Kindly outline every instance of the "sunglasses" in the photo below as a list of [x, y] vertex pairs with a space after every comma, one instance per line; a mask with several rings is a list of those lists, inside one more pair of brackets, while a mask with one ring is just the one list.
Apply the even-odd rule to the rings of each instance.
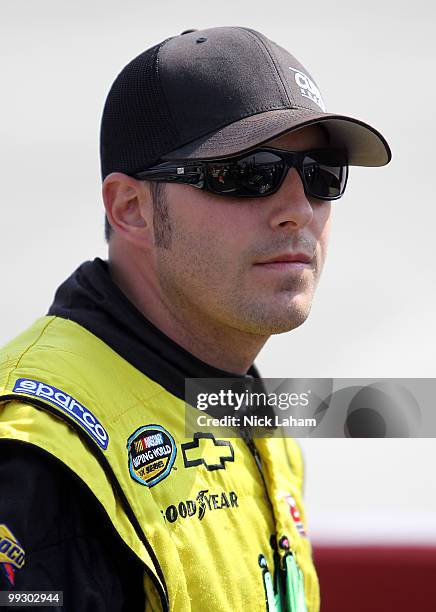
[[140, 179], [187, 184], [221, 196], [242, 197], [262, 197], [271, 195], [278, 191], [289, 169], [294, 167], [301, 178], [306, 196], [322, 200], [335, 200], [340, 198], [345, 190], [348, 174], [348, 163], [345, 150], [329, 148], [295, 152], [267, 147], [260, 147], [245, 154], [213, 160], [185, 160], [164, 162], [135, 174], [135, 178]]

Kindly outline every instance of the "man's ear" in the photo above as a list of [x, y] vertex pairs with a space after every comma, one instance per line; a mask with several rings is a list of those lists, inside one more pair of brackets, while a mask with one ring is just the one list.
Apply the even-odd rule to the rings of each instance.
[[153, 241], [153, 204], [150, 190], [146, 184], [122, 173], [114, 172], [105, 177], [102, 187], [102, 194], [108, 220], [114, 232], [124, 239], [140, 247], [149, 246]]

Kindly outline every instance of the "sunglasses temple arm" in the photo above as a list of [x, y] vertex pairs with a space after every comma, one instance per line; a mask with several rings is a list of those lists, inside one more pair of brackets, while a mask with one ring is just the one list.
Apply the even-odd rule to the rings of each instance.
[[204, 172], [202, 166], [197, 165], [195, 166], [186, 166], [168, 165], [149, 169], [136, 174], [135, 178], [139, 179], [152, 180], [189, 184], [197, 187], [202, 188], [204, 184]]

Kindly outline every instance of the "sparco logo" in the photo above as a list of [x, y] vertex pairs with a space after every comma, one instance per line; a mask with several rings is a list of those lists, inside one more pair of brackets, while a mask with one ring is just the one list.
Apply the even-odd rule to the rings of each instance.
[[59, 389], [51, 385], [38, 381], [24, 378], [20, 378], [16, 380], [13, 390], [14, 393], [22, 393], [40, 398], [56, 406], [69, 415], [86, 430], [103, 450], [107, 449], [109, 438], [107, 432], [97, 418], [89, 410], [70, 395]]
[[238, 507], [238, 499], [236, 493], [233, 491], [217, 494], [211, 493], [207, 490], [201, 490], [197, 495], [195, 500], [187, 499], [189, 500], [181, 501], [176, 505], [171, 505], [167, 507], [165, 511], [161, 509], [165, 522], [173, 523], [179, 518], [185, 519], [196, 516], [201, 521], [205, 515], [207, 510], [213, 511]]

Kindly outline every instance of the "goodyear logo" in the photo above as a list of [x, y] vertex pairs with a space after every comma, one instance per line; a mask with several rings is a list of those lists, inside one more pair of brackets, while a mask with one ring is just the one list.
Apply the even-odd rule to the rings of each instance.
[[15, 570], [22, 568], [25, 562], [25, 553], [23, 548], [13, 534], [5, 524], [0, 524], [0, 565], [2, 566], [8, 580], [11, 585], [14, 585], [15, 581]]
[[159, 425], [150, 424], [141, 427], [134, 432], [129, 438], [127, 443], [129, 472], [132, 478], [139, 483], [148, 487], [152, 487], [168, 476], [174, 463], [177, 451], [175, 441], [168, 431]]
[[16, 380], [13, 390], [16, 393], [21, 393], [43, 399], [58, 407], [70, 416], [83, 427], [103, 450], [107, 449], [109, 438], [108, 434], [102, 425], [94, 415], [74, 398], [68, 394], [57, 388], [39, 381], [23, 378]]
[[233, 491], [217, 493], [210, 493], [209, 490], [200, 490], [195, 499], [188, 499], [169, 506], [165, 510], [161, 510], [164, 520], [169, 523], [173, 523], [179, 518], [185, 519], [195, 516], [201, 521], [204, 517], [208, 509], [209, 511], [233, 508], [239, 508], [237, 494]]

